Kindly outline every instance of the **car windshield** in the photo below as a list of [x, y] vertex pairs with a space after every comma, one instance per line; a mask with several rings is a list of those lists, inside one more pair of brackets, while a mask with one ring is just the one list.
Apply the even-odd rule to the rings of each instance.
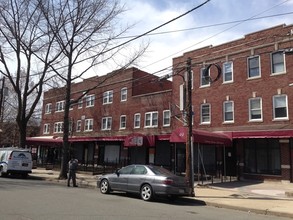
[[149, 167], [152, 171], [154, 173], [157, 175], [172, 176], [176, 175], [174, 174], [170, 171], [162, 167], [156, 166], [149, 166]]

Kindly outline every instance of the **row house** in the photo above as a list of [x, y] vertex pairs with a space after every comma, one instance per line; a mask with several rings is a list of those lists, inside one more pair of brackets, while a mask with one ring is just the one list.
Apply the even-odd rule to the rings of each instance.
[[[72, 90], [71, 97], [72, 101], [76, 100], [70, 107], [70, 133], [69, 140], [71, 144], [71, 150], [83, 165], [90, 165], [119, 164], [123, 165], [131, 163], [156, 163], [164, 164], [163, 161], [155, 161], [155, 153], [154, 147], [161, 148], [165, 146], [166, 139], [165, 135], [171, 133], [171, 121], [169, 108], [171, 100], [171, 90], [172, 86], [170, 81], [160, 82], [157, 76], [152, 75], [135, 68], [130, 68], [125, 70], [118, 70], [103, 76], [89, 78], [77, 83], [72, 84]], [[39, 163], [58, 163], [60, 159], [60, 147], [62, 143], [64, 113], [65, 101], [65, 87], [48, 90], [44, 93], [43, 108], [41, 127], [41, 134], [37, 137], [27, 138], [28, 144], [40, 147], [32, 151], [38, 153]], [[161, 154], [165, 152], [159, 150], [156, 153]], [[157, 158], [164, 158], [163, 156], [158, 155]]]
[[[274, 179], [293, 182], [293, 83], [293, 26], [281, 25], [249, 34], [240, 39], [216, 46], [210, 46], [187, 52], [180, 56], [173, 59], [173, 65], [174, 71], [172, 93], [172, 102], [180, 106], [180, 87], [185, 80], [181, 70], [185, 68], [187, 60], [191, 58], [192, 89], [193, 129], [218, 132], [228, 135], [233, 142], [233, 147], [220, 150], [215, 146], [207, 146], [201, 145], [194, 153], [195, 161], [198, 154], [203, 155], [204, 165], [209, 166], [216, 166], [223, 163], [222, 159], [217, 155], [224, 154], [228, 173], [235, 174], [243, 178], [264, 179]], [[173, 120], [173, 127], [182, 125], [178, 120]], [[170, 112], [172, 116], [178, 110], [175, 110]]]

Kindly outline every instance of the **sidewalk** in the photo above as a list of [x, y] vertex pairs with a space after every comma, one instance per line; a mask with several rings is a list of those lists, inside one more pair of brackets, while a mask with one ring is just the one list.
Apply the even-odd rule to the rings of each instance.
[[[233, 182], [216, 183], [211, 185], [202, 185], [204, 186], [197, 185], [195, 189], [195, 199], [205, 202], [206, 205], [218, 207], [245, 211], [249, 212], [293, 218], [293, 183], [285, 183], [270, 181], [265, 182], [245, 181], [235, 181]], [[30, 177], [42, 179], [49, 181], [59, 182], [66, 186], [66, 180], [58, 180], [59, 171], [40, 169], [34, 169]], [[86, 187], [97, 188], [96, 183], [98, 176], [96, 176], [79, 172], [77, 174], [77, 184], [81, 187]]]

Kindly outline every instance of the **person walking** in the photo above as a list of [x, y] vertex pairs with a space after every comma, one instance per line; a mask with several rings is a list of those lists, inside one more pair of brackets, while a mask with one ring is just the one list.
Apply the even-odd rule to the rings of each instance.
[[73, 187], [78, 187], [78, 185], [76, 183], [76, 173], [78, 165], [78, 160], [73, 157], [71, 157], [71, 159], [68, 163], [69, 174], [67, 182], [67, 186], [70, 187], [70, 181], [72, 178]]

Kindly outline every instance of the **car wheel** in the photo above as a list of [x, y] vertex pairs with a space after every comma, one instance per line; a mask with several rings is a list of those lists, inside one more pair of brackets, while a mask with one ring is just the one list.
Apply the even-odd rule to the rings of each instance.
[[3, 167], [0, 167], [0, 177], [6, 177], [7, 175], [7, 174], [3, 172]]
[[141, 188], [140, 194], [142, 199], [145, 201], [149, 201], [152, 200], [153, 196], [153, 194], [152, 187], [148, 184], [144, 184]]
[[108, 180], [104, 179], [103, 179], [100, 184], [100, 192], [103, 194], [108, 194], [110, 191], [110, 186]]

